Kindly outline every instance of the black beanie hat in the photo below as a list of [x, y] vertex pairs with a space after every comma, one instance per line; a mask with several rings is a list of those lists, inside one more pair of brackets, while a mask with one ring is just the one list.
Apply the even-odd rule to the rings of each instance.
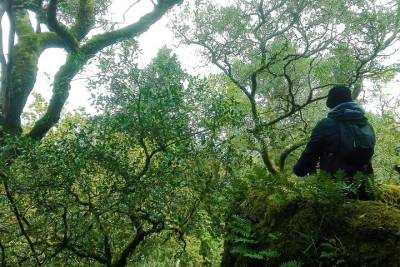
[[329, 91], [328, 96], [326, 103], [327, 107], [332, 109], [333, 108], [338, 105], [345, 102], [351, 102], [352, 100], [351, 94], [351, 90], [347, 87], [343, 85], [336, 85]]

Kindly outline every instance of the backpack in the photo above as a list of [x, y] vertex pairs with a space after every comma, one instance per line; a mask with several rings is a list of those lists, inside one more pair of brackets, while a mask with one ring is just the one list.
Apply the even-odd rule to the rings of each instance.
[[375, 141], [375, 135], [374, 131], [372, 127], [369, 123], [357, 123], [345, 121], [339, 121], [340, 129], [340, 137], [339, 152], [341, 157], [345, 160], [350, 163], [357, 164], [364, 164], [369, 163], [374, 153]]

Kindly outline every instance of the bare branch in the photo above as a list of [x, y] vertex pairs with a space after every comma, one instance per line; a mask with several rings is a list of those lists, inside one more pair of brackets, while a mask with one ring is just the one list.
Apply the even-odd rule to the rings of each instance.
[[132, 8], [134, 6], [143, 0], [137, 0], [135, 1], [124, 11], [123, 16], [123, 23], [125, 23], [126, 19], [126, 15]]
[[[328, 96], [322, 96], [320, 97], [314, 98], [310, 100], [308, 100], [304, 103], [300, 105], [299, 105], [288, 112], [268, 122], [264, 124], [262, 124], [266, 127], [273, 125], [289, 117], [295, 113], [303, 109], [310, 104], [314, 102], [316, 102], [326, 98]], [[327, 86], [329, 85], [324, 85]], [[332, 85], [334, 85], [333, 83]]]
[[[355, 74], [350, 77], [348, 81], [348, 85], [351, 86], [357, 83], [365, 74], [369, 72], [369, 71], [364, 69], [367, 64], [378, 57], [379, 53], [391, 45], [396, 38], [399, 32], [395, 31], [387, 38], [383, 37], [383, 39], [386, 39], [381, 43], [380, 41], [376, 40], [376, 45], [372, 53], [367, 57], [359, 60], [360, 62], [356, 70], [355, 69]], [[361, 92], [361, 87], [359, 87], [354, 91], [353, 95], [353, 99], [357, 98], [358, 96]]]

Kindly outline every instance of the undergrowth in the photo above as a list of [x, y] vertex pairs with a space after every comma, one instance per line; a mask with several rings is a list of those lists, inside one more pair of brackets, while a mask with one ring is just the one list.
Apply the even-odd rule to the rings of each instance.
[[[398, 207], [400, 198], [400, 188], [395, 186], [384, 186], [375, 182], [372, 178], [357, 176], [351, 185], [340, 178], [335, 179], [322, 175], [314, 175], [303, 179], [286, 179], [281, 177], [272, 179], [265, 178], [254, 187], [250, 186], [246, 189], [245, 198], [235, 204], [232, 215], [228, 218], [226, 241], [229, 246], [229, 253], [237, 260], [230, 266], [282, 266], [286, 267], [305, 266], [352, 266], [347, 263], [349, 258], [353, 257], [354, 252], [349, 248], [353, 241], [343, 237], [336, 233], [348, 233], [349, 229], [345, 229], [350, 223], [344, 219], [350, 216], [347, 211], [352, 209], [343, 208], [354, 203], [358, 203], [356, 199], [349, 199], [349, 195], [356, 195], [362, 182], [369, 194], [393, 207]], [[368, 210], [368, 204], [364, 207]]]

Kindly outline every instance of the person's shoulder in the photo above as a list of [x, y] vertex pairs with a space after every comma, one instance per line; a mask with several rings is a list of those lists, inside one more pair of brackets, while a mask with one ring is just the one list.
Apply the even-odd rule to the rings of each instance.
[[337, 122], [333, 119], [329, 117], [326, 117], [322, 119], [317, 123], [316, 127], [331, 127], [337, 125]]
[[324, 118], [319, 121], [318, 122], [313, 130], [313, 134], [320, 135], [330, 135], [336, 132], [337, 132], [338, 125], [336, 121], [334, 119], [327, 117], [325, 118]]

